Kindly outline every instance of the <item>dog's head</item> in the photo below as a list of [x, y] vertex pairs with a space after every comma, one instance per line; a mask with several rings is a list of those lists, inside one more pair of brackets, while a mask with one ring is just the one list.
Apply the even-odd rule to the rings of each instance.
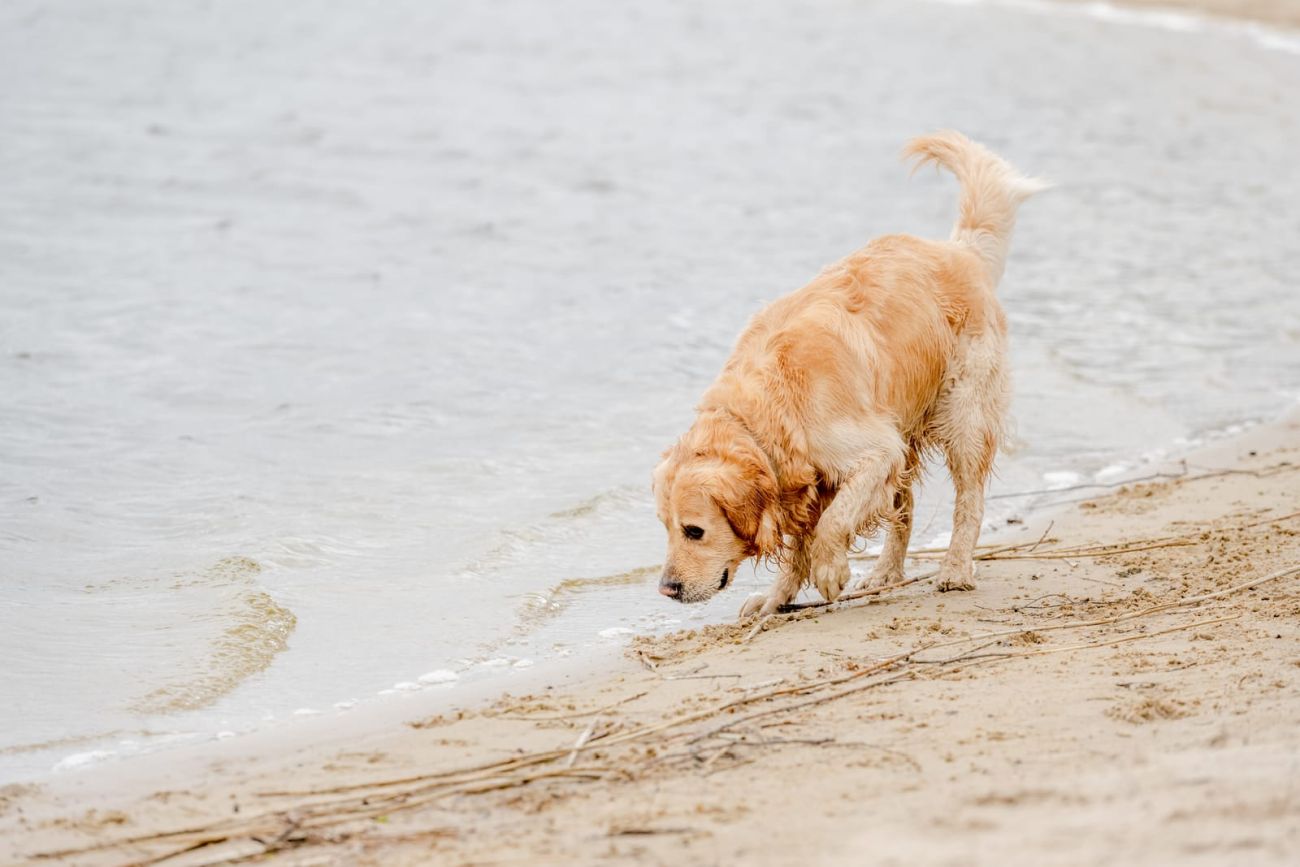
[[723, 447], [703, 447], [689, 443], [689, 436], [668, 451], [653, 474], [657, 515], [668, 531], [668, 553], [659, 586], [660, 593], [685, 603], [704, 602], [731, 583], [741, 562], [749, 557], [773, 554], [780, 544], [776, 512], [777, 499], [776, 482], [766, 458], [756, 445], [730, 444]]

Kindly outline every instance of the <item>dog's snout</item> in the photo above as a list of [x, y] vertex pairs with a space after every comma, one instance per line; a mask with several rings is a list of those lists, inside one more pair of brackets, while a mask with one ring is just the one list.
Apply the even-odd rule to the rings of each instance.
[[682, 592], [682, 582], [665, 577], [661, 579], [659, 586], [659, 592], [664, 596], [675, 599], [679, 599]]

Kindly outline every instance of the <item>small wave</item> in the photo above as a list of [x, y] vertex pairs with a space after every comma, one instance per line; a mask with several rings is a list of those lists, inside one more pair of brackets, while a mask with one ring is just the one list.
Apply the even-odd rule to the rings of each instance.
[[490, 548], [460, 568], [461, 577], [479, 578], [512, 565], [534, 561], [539, 547], [581, 540], [594, 530], [622, 520], [648, 498], [648, 493], [632, 486], [621, 486], [601, 492], [570, 507], [552, 512], [541, 519], [529, 524], [502, 529], [497, 532]]
[[289, 638], [296, 626], [296, 616], [256, 585], [254, 578], [263, 568], [255, 561], [241, 556], [222, 560], [193, 580], [177, 583], [178, 588], [198, 585], [222, 587], [226, 592], [215, 617], [226, 626], [212, 641], [192, 672], [183, 673], [131, 703], [132, 710], [143, 713], [167, 713], [202, 709], [235, 689], [243, 681], [269, 667], [276, 655], [287, 648]]
[[[118, 737], [126, 733], [121, 730], [112, 730], [92, 734], [63, 737], [40, 742], [17, 744], [0, 748], [0, 756], [17, 755], [39, 752], [83, 745]], [[144, 736], [149, 732], [139, 732]]]
[[660, 571], [660, 564], [599, 577], [564, 579], [545, 592], [527, 594], [519, 612], [520, 623], [515, 630], [517, 635], [525, 635], [564, 611], [569, 597], [612, 587], [640, 585], [650, 576]]
[[962, 6], [992, 5], [1030, 13], [1054, 16], [1071, 16], [1185, 33], [1208, 32], [1247, 38], [1264, 49], [1291, 54], [1300, 54], [1300, 34], [1284, 29], [1249, 21], [1212, 17], [1187, 10], [1137, 8], [1120, 6], [1106, 2], [1088, 2], [1068, 3], [1057, 0], [929, 0], [937, 3]]
[[603, 507], [608, 504], [616, 504], [620, 505], [627, 502], [631, 499], [634, 492], [625, 486], [602, 492], [570, 508], [555, 511], [547, 517], [554, 519], [579, 518], [593, 514]]

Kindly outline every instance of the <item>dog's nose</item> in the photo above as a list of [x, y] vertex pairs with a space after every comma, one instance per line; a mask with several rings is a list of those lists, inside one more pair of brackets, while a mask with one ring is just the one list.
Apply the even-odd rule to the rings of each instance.
[[665, 579], [660, 581], [659, 588], [659, 592], [663, 595], [667, 597], [676, 599], [680, 598], [682, 591], [682, 584], [678, 581]]

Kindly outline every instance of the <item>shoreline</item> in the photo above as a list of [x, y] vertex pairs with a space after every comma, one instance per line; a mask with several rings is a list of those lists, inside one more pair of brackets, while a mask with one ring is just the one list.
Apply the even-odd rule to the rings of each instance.
[[[814, 852], [827, 863], [853, 863], [853, 852], [873, 851], [886, 860], [943, 860], [971, 847], [1020, 845], [1024, 861], [1115, 859], [1121, 839], [1133, 858], [1222, 857], [1227, 839], [1258, 861], [1281, 860], [1297, 843], [1299, 804], [1286, 795], [1287, 762], [1300, 743], [1290, 726], [1300, 694], [1294, 649], [1300, 621], [1296, 575], [1204, 603], [1133, 617], [1146, 609], [1220, 591], [1300, 562], [1300, 530], [1293, 491], [1300, 480], [1300, 413], [1211, 444], [1187, 457], [1188, 477], [1136, 483], [1043, 512], [984, 541], [1004, 554], [981, 563], [973, 594], [937, 594], [923, 581], [876, 599], [802, 611], [764, 624], [722, 625], [636, 640], [626, 658], [607, 668], [580, 667], [522, 696], [499, 695], [471, 708], [429, 716], [410, 704], [385, 722], [360, 716], [319, 721], [330, 735], [304, 739], [302, 729], [255, 743], [209, 745], [0, 790], [0, 861], [188, 828], [202, 830], [68, 856], [75, 863], [111, 863], [158, 856], [206, 839], [192, 863], [268, 853], [333, 863], [424, 863], [431, 855], [454, 862], [530, 856], [570, 863], [614, 856], [777, 863]], [[1070, 546], [1171, 537], [1182, 541], [1099, 556]], [[954, 655], [977, 647], [977, 656], [953, 665], [914, 648], [952, 642]], [[777, 824], [813, 829], [774, 843], [757, 831]], [[914, 557], [908, 574], [923, 575], [929, 565]], [[1026, 816], [1039, 824], [1031, 834], [1018, 825]], [[357, 811], [359, 792], [377, 807]], [[1080, 835], [1090, 823], [1109, 832]]]
[[[0, 808], [5, 792], [56, 783], [73, 775], [111, 774], [115, 779], [148, 779], [157, 765], [197, 767], [215, 755], [265, 755], [303, 743], [325, 749], [340, 741], [396, 727], [412, 713], [430, 715], [471, 711], [513, 691], [545, 689], [594, 676], [605, 677], [617, 670], [627, 645], [613, 642], [580, 655], [541, 657], [535, 667], [507, 670], [511, 684], [498, 677], [459, 680], [406, 692], [389, 689], [372, 698], [350, 703], [346, 708], [292, 715], [252, 729], [224, 735], [173, 735], [173, 742], [134, 752], [102, 751], [117, 735], [70, 738], [81, 750], [63, 756], [40, 772], [0, 780]], [[1153, 477], [1174, 477], [1189, 459], [1262, 428], [1266, 430], [1285, 421], [1287, 415], [1269, 420], [1249, 420], [1202, 432], [1189, 440], [1180, 438], [1140, 457], [1121, 458], [1097, 473], [1081, 473], [1077, 467], [1058, 471], [1075, 479], [1068, 485], [992, 494], [989, 499], [1010, 502], [1006, 523], [991, 528], [988, 516], [980, 544], [997, 545], [1011, 533], [1048, 525], [1053, 515], [1081, 499]], [[630, 631], [632, 642], [698, 629], [729, 626], [734, 620], [729, 615], [720, 621], [705, 617], [699, 624], [662, 632]], [[945, 532], [930, 540], [915, 532], [911, 548], [944, 544]], [[45, 744], [11, 746], [12, 752], [47, 751]], [[803, 605], [821, 598], [806, 587], [796, 601]], [[744, 593], [728, 598], [726, 610], [738, 609]], [[769, 575], [761, 583], [737, 588], [746, 592], [767, 587]], [[856, 577], [868, 556], [854, 559]]]
[[[1222, 21], [1253, 22], [1293, 30], [1300, 29], [1300, 7], [1287, 0], [1123, 0], [1112, 5], [1158, 12], [1200, 14]], [[1071, 3], [1090, 3], [1094, 0], [1064, 0]]]

